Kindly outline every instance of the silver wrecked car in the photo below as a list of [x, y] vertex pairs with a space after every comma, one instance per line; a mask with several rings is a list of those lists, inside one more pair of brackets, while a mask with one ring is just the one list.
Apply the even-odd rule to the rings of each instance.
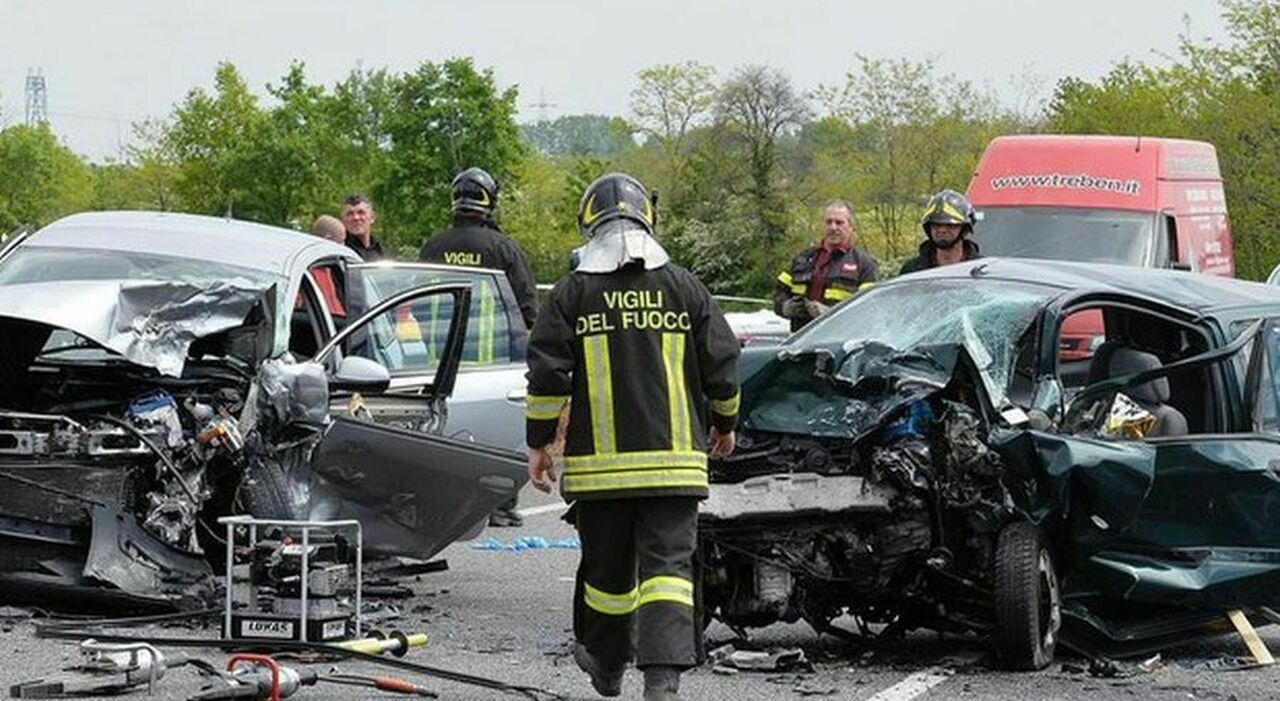
[[475, 320], [471, 319], [474, 282], [452, 272], [433, 283], [388, 291], [363, 279], [359, 258], [342, 246], [299, 233], [231, 220], [165, 213], [106, 212], [75, 215], [9, 241], [0, 252], [0, 515], [0, 590], [7, 600], [173, 602], [199, 596], [210, 580], [205, 552], [218, 543], [209, 521], [228, 512], [283, 518], [359, 518], [365, 526], [366, 547], [376, 552], [429, 557], [451, 542], [477, 530], [488, 511], [517, 492], [526, 477], [521, 453], [453, 439], [447, 400], [456, 382]]

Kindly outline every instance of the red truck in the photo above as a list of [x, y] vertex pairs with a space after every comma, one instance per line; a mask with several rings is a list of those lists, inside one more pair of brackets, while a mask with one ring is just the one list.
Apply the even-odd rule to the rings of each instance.
[[[975, 236], [983, 255], [1177, 268], [1228, 277], [1234, 275], [1234, 260], [1224, 192], [1215, 149], [1211, 144], [1188, 140], [1127, 136], [1028, 135], [998, 137], [987, 146], [966, 192], [977, 213]], [[1087, 358], [1101, 338], [1101, 320], [1078, 314], [1063, 330], [1063, 360]]]

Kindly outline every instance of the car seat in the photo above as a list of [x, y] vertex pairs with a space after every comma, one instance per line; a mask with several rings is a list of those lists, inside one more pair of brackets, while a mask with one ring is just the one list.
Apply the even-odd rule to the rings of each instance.
[[[1180, 436], [1189, 434], [1188, 422], [1182, 412], [1167, 403], [1171, 394], [1168, 377], [1160, 377], [1141, 384], [1123, 389], [1124, 393], [1156, 417], [1156, 422], [1148, 436], [1155, 437]], [[1095, 363], [1091, 364], [1090, 375], [1092, 380], [1094, 365], [1106, 362], [1107, 374], [1099, 379], [1124, 376], [1159, 368], [1164, 366], [1156, 355], [1118, 344], [1107, 350], [1106, 355], [1100, 359], [1102, 347], [1095, 356]]]

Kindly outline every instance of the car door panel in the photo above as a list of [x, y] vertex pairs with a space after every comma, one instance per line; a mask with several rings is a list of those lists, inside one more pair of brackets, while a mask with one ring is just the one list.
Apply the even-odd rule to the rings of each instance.
[[375, 326], [404, 305], [447, 296], [454, 311], [430, 380], [409, 393], [375, 392], [333, 392], [330, 424], [313, 454], [311, 463], [309, 516], [314, 519], [359, 519], [364, 527], [366, 546], [375, 553], [429, 557], [455, 540], [472, 535], [492, 509], [516, 494], [528, 476], [522, 454], [453, 440], [430, 434], [439, 430], [442, 403], [452, 391], [457, 376], [469, 309], [470, 288], [467, 284], [443, 283], [406, 290], [381, 300], [335, 336], [317, 353], [316, 362], [325, 362], [355, 344], [377, 345], [379, 331]]
[[372, 552], [430, 558], [450, 543], [468, 534], [489, 512], [515, 494], [526, 479], [525, 459], [520, 454], [344, 417], [336, 417], [314, 457], [310, 518], [320, 520], [354, 518], [362, 522], [367, 546]]
[[[1155, 452], [1155, 469], [1151, 489], [1139, 507], [1128, 529], [1111, 545], [1090, 557], [1084, 572], [1100, 590], [1124, 591], [1124, 599], [1138, 602], [1169, 603], [1225, 609], [1277, 604], [1280, 594], [1280, 437], [1262, 432], [1266, 412], [1251, 411], [1256, 423], [1251, 433], [1200, 435], [1146, 441]], [[1270, 339], [1269, 343], [1251, 343], [1242, 396], [1251, 402], [1276, 394], [1260, 391], [1264, 383], [1274, 391], [1274, 375], [1265, 371], [1276, 339], [1271, 325], [1249, 331], [1254, 339]], [[1226, 368], [1235, 366], [1230, 357], [1218, 359]]]

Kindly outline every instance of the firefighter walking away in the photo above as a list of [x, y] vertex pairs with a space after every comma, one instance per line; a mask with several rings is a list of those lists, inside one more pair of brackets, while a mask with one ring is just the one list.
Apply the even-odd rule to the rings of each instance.
[[530, 339], [527, 411], [530, 480], [540, 489], [549, 492], [557, 471], [545, 449], [555, 438], [558, 416], [567, 402], [569, 413], [560, 488], [566, 500], [572, 501], [582, 546], [574, 603], [575, 659], [601, 695], [619, 696], [626, 665], [631, 662], [644, 673], [644, 698], [649, 701], [677, 699], [681, 672], [695, 664], [694, 586], [692, 570], [698, 502], [708, 495], [707, 458], [732, 452], [739, 397], [736, 370], [738, 343], [704, 285], [692, 274], [672, 262], [654, 236], [654, 210], [645, 188], [631, 176], [610, 173], [590, 184], [580, 201], [578, 227], [586, 241], [577, 268], [558, 282], [536, 322]]

